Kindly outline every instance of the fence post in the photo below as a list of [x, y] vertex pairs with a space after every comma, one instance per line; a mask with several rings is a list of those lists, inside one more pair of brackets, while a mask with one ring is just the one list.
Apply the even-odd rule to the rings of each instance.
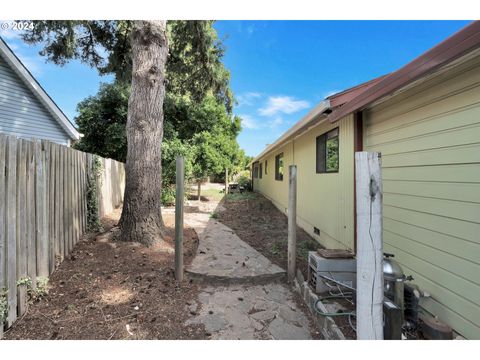
[[5, 206], [6, 221], [5, 226], [6, 236], [6, 280], [8, 308], [7, 325], [9, 327], [13, 324], [17, 316], [17, 261], [16, 240], [17, 236], [16, 229], [17, 218], [16, 205], [17, 193], [16, 189], [17, 175], [16, 171], [17, 167], [17, 146], [18, 142], [16, 138], [12, 136], [7, 138], [6, 163], [7, 173], [5, 179], [6, 183]]
[[289, 183], [288, 206], [288, 280], [293, 281], [295, 277], [296, 265], [296, 214], [297, 180], [297, 169], [296, 165], [289, 165]]
[[225, 169], [225, 195], [229, 194], [228, 193], [229, 184], [228, 177], [228, 169]]
[[184, 192], [184, 160], [183, 156], [177, 156], [176, 161], [176, 188], [175, 211], [175, 277], [180, 283], [183, 279], [183, 214]]
[[356, 186], [357, 220], [357, 301], [356, 307], [357, 317], [357, 340], [368, 340], [383, 339], [383, 251], [382, 228], [382, 190], [381, 167], [381, 153], [357, 152], [355, 156]]
[[47, 211], [47, 184], [46, 161], [46, 156], [43, 148], [42, 141], [35, 141], [34, 143], [36, 162], [36, 175], [35, 179], [36, 185], [35, 191], [36, 201], [36, 235], [37, 276], [45, 278], [49, 276], [48, 265], [48, 234]]
[[[6, 285], [6, 270], [5, 266], [6, 258], [6, 254], [5, 252], [6, 248], [5, 225], [5, 218], [3, 214], [5, 214], [6, 206], [6, 202], [5, 195], [6, 197], [5, 187], [6, 171], [5, 173], [6, 165], [6, 159], [5, 157], [6, 153], [7, 137], [0, 133], [0, 215], [0, 260], [0, 296], [3, 291], [3, 289]], [[0, 339], [2, 339], [3, 335], [4, 322], [0, 320]]]

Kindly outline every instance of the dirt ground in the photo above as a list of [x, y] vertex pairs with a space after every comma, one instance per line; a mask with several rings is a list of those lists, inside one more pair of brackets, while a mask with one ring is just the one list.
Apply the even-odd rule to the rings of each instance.
[[[287, 270], [287, 240], [288, 226], [287, 217], [276, 208], [270, 201], [260, 194], [256, 193], [249, 192], [242, 194], [229, 194], [227, 201], [223, 200], [220, 204], [224, 209], [215, 213], [218, 220], [235, 231], [240, 238], [261, 253], [271, 261], [283, 268]], [[301, 228], [297, 226], [297, 268], [301, 270], [305, 278], [307, 277], [308, 261], [308, 251], [315, 250], [322, 247]]]
[[[198, 296], [198, 286], [188, 280], [179, 286], [174, 279], [174, 255], [164, 251], [165, 246], [146, 248], [137, 243], [120, 243], [92, 237], [76, 245], [71, 255], [63, 261], [50, 278], [48, 296], [30, 305], [27, 313], [5, 335], [5, 339], [203, 339], [208, 337], [202, 325], [183, 325], [190, 314], [186, 309]], [[192, 228], [186, 228], [184, 237], [185, 263], [191, 261], [198, 245], [198, 237]], [[174, 221], [174, 214], [167, 214], [164, 219], [168, 232], [167, 244], [173, 247]], [[117, 223], [120, 214], [119, 210], [109, 218], [103, 219], [104, 226], [107, 231]]]

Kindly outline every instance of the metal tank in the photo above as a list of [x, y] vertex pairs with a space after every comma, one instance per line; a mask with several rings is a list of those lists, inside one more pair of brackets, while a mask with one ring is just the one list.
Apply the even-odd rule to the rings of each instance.
[[394, 255], [388, 253], [384, 253], [383, 265], [384, 285], [384, 296], [389, 299], [393, 302], [400, 308], [402, 317], [402, 324], [404, 320], [404, 282], [414, 279], [410, 276], [406, 277], [401, 267], [398, 262], [393, 259]]

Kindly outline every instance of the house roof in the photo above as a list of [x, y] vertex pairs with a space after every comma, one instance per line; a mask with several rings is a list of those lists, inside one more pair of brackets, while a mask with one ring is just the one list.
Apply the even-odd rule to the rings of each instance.
[[78, 140], [81, 136], [74, 126], [58, 106], [51, 98], [9, 47], [0, 36], [0, 55], [11, 67], [14, 71], [39, 100], [69, 136], [73, 140]]
[[344, 105], [331, 113], [328, 117], [331, 122], [335, 122], [346, 115], [361, 109], [370, 104], [392, 93], [429, 74], [476, 49], [480, 48], [480, 21], [475, 21], [432, 48], [400, 69], [385, 76], [371, 86], [366, 88], [351, 99]]

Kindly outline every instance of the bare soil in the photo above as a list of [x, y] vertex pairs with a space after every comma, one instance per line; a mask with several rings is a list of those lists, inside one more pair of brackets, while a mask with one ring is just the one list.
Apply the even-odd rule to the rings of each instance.
[[[202, 325], [184, 325], [186, 319], [191, 316], [186, 307], [195, 302], [198, 292], [198, 286], [188, 279], [179, 285], [174, 278], [174, 255], [165, 251], [166, 247], [173, 247], [174, 215], [167, 214], [164, 219], [167, 230], [167, 237], [162, 245], [147, 248], [137, 243], [121, 243], [92, 236], [77, 244], [69, 257], [63, 261], [50, 278], [48, 296], [30, 305], [26, 315], [18, 321], [5, 335], [5, 339], [204, 339], [209, 337]], [[184, 237], [185, 263], [189, 263], [194, 255], [198, 246], [198, 237], [193, 229], [186, 227]], [[102, 221], [107, 231], [118, 222], [120, 213], [118, 211]]]
[[[227, 196], [227, 202], [224, 198], [220, 204], [224, 209], [217, 211], [215, 215], [219, 221], [234, 230], [240, 238], [261, 253], [271, 261], [283, 268], [287, 270], [287, 247], [288, 221], [286, 216], [281, 212], [266, 198], [260, 194], [251, 192], [247, 192], [242, 194], [232, 194]], [[305, 278], [307, 277], [308, 263], [308, 251], [312, 251], [322, 247], [313, 238], [297, 225], [297, 259], [296, 257], [297, 268], [301, 270]]]

